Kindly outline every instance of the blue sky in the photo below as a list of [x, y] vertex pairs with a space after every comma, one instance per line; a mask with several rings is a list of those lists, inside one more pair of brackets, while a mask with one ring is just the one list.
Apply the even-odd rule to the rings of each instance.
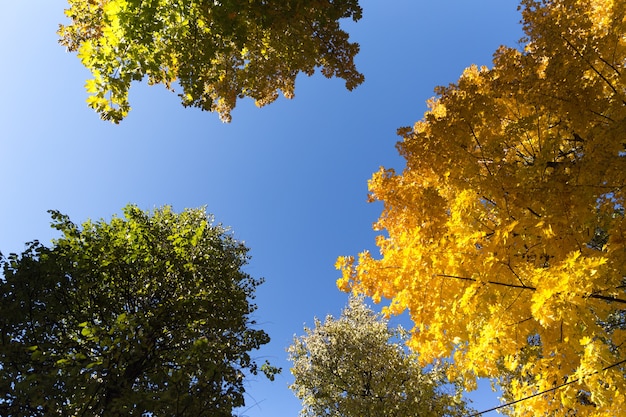
[[[139, 83], [131, 89], [131, 113], [119, 126], [104, 122], [85, 103], [84, 81], [90, 76], [77, 59], [57, 44], [56, 30], [67, 4], [62, 0], [49, 0], [37, 3], [17, 1], [7, 2], [0, 17], [0, 78], [4, 83], [0, 97], [0, 177], [3, 183], [0, 204], [0, 252], [21, 252], [24, 242], [36, 239], [46, 243], [54, 236], [47, 209], [59, 210], [78, 222], [109, 217], [131, 202], [146, 210], [167, 204], [177, 209], [204, 206], [251, 248], [252, 259], [246, 270], [255, 277], [265, 277], [266, 281], [258, 290], [256, 320], [272, 337], [272, 342], [256, 354], [261, 362], [266, 358], [285, 370], [272, 384], [259, 377], [248, 382], [248, 408], [240, 412], [250, 417], [296, 416], [301, 405], [286, 386], [292, 381], [285, 349], [313, 318], [339, 314], [348, 297], [336, 289], [335, 257], [355, 254], [365, 249], [375, 250], [372, 226], [382, 206], [366, 202], [368, 178], [381, 166], [403, 169], [403, 161], [395, 151], [396, 128], [411, 125], [421, 118], [435, 86], [454, 82], [469, 64], [490, 65], [493, 52], [501, 44], [515, 46], [522, 34], [515, 0], [490, 0], [386, 1], [362, 0], [364, 16], [358, 23], [346, 22], [344, 26], [362, 47], [356, 63], [367, 81], [351, 93], [344, 88], [342, 80], [326, 79], [320, 74], [298, 77], [294, 100], [282, 99], [260, 110], [250, 100], [239, 101], [231, 124], [221, 124], [217, 115], [181, 107], [175, 94]], [[473, 395], [476, 409], [487, 409], [497, 404], [497, 395], [483, 390]]]

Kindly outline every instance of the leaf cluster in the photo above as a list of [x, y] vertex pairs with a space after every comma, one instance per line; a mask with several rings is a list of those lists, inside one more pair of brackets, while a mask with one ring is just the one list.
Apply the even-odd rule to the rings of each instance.
[[60, 43], [70, 51], [77, 52], [82, 63], [94, 77], [87, 81], [88, 103], [103, 119], [119, 123], [130, 111], [128, 94], [131, 83], [147, 78], [149, 84], [161, 84], [174, 92], [174, 82], [180, 87], [179, 95], [183, 105], [218, 112], [222, 121], [229, 121], [238, 98], [251, 97], [259, 107], [278, 99], [279, 91], [287, 98], [293, 97], [296, 75], [301, 72], [311, 76], [318, 66], [326, 77], [336, 76], [344, 79], [350, 91], [363, 81], [363, 75], [356, 70], [354, 58], [359, 49], [358, 44], [349, 42], [349, 35], [340, 28], [339, 20], [344, 18], [361, 19], [362, 11], [357, 0], [273, 0], [269, 1], [241, 0], [213, 1], [203, 0], [69, 0], [69, 7], [65, 12], [71, 23], [59, 27]]

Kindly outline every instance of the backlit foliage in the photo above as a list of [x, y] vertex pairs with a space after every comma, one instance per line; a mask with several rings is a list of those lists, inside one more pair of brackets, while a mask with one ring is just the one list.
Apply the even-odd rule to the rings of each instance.
[[68, 0], [69, 4], [66, 14], [70, 23], [59, 28], [60, 43], [70, 51], [77, 52], [80, 60], [93, 76], [85, 85], [90, 95], [86, 102], [106, 120], [120, 122], [129, 112], [128, 91], [132, 82], [147, 78], [149, 84], [162, 84], [173, 92], [176, 84], [183, 105], [218, 112], [222, 121], [230, 121], [230, 114], [238, 98], [251, 97], [259, 107], [277, 100], [279, 89], [286, 98], [293, 98], [296, 75], [301, 72], [311, 76], [318, 66], [326, 77], [342, 77], [350, 91], [364, 80], [352, 61], [358, 50], [358, 44], [349, 42], [348, 34], [340, 29], [339, 20], [343, 18], [361, 19], [361, 10], [357, 0], [271, 0], [267, 1], [233, 0]]
[[507, 399], [518, 399], [571, 382], [565, 387], [515, 404], [509, 411], [516, 415], [623, 415], [626, 408], [626, 348], [626, 222], [624, 218], [626, 162], [626, 2], [607, 0], [522, 0], [521, 5], [526, 36], [522, 50], [502, 47], [495, 53], [493, 69], [473, 67], [466, 69], [456, 84], [440, 87], [423, 119], [411, 128], [399, 129], [404, 139], [397, 147], [407, 162], [402, 174], [382, 168], [369, 182], [372, 200], [384, 202], [384, 210], [375, 228], [386, 233], [377, 239], [381, 258], [364, 251], [358, 258], [340, 257], [337, 265], [344, 273], [338, 284], [341, 288], [392, 300], [386, 310], [395, 315], [407, 310], [415, 324], [410, 345], [425, 363], [444, 357], [453, 356], [452, 376], [463, 376], [469, 389], [477, 377], [491, 377], [502, 385]]
[[388, 417], [434, 417], [466, 415], [468, 411], [460, 397], [460, 393], [452, 384], [448, 384], [441, 368], [432, 369], [427, 372], [420, 367], [416, 354], [406, 351], [405, 343], [408, 333], [400, 327], [390, 328], [387, 320], [366, 306], [362, 297], [350, 297], [348, 304], [338, 319], [328, 315], [323, 323], [316, 318], [314, 328], [305, 328], [306, 335], [294, 338], [294, 343], [288, 348], [289, 358], [293, 364], [291, 371], [295, 379], [290, 387], [303, 404], [301, 417], [360, 417], [365, 416]]

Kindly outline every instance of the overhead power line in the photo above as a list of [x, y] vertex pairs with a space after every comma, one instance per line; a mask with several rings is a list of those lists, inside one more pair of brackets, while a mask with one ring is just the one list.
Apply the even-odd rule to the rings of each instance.
[[[478, 416], [507, 407], [526, 400], [551, 392], [571, 384], [578, 382], [582, 378], [577, 378], [577, 379], [570, 381], [564, 383], [554, 387], [531, 395], [508, 403], [504, 404], [482, 411], [472, 414], [465, 416], [468, 417], [474, 417]], [[590, 376], [609, 369], [620, 365], [626, 363], [626, 359], [625, 359], [618, 362], [608, 366], [602, 368], [602, 370], [593, 372], [585, 376]]]

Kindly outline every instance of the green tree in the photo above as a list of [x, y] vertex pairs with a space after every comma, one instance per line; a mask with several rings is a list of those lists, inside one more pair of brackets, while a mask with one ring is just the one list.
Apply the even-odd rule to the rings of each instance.
[[230, 417], [234, 408], [244, 404], [243, 375], [263, 369], [271, 379], [277, 370], [266, 363], [259, 368], [249, 353], [270, 340], [263, 330], [255, 330], [250, 315], [256, 308], [250, 301], [260, 281], [241, 271], [248, 259], [247, 248], [220, 225], [214, 225], [203, 209], [188, 209], [177, 215], [168, 206], [150, 213], [127, 205], [123, 218], [113, 217], [110, 222], [86, 222], [80, 228], [59, 212], [52, 212], [53, 224], [63, 235], [48, 248], [35, 241], [19, 256], [14, 254], [2, 259], [4, 277], [0, 281], [0, 414], [4, 416], [191, 416], [208, 415]]
[[86, 84], [87, 92], [91, 94], [87, 101], [104, 119], [119, 123], [129, 112], [128, 91], [132, 82], [148, 78], [148, 84], [161, 84], [174, 92], [173, 82], [178, 82], [182, 104], [218, 112], [223, 121], [231, 121], [230, 111], [235, 107], [237, 98], [252, 97], [259, 107], [272, 102], [278, 97], [279, 89], [287, 99], [293, 97], [296, 75], [301, 72], [311, 76], [319, 66], [326, 77], [342, 77], [351, 91], [365, 79], [356, 69], [353, 60], [359, 49], [358, 44], [349, 42], [349, 35], [340, 28], [339, 20], [343, 18], [361, 19], [362, 11], [357, 0], [271, 0], [267, 1], [235, 0], [215, 1], [197, 0], [69, 0], [66, 14], [70, 23], [59, 28], [60, 43], [70, 51], [78, 52], [78, 57], [93, 76]]
[[434, 369], [426, 373], [419, 365], [416, 354], [407, 351], [404, 345], [408, 335], [401, 327], [390, 328], [386, 319], [375, 313], [365, 305], [362, 297], [351, 297], [340, 318], [327, 317], [323, 323], [316, 318], [314, 329], [305, 328], [305, 335], [294, 339], [294, 343], [288, 348], [289, 358], [293, 363], [291, 370], [295, 380], [290, 387], [303, 404], [301, 415], [305, 417], [356, 417], [459, 416], [466, 413], [465, 405], [460, 398], [460, 392], [444, 393], [445, 378], [441, 369]]

